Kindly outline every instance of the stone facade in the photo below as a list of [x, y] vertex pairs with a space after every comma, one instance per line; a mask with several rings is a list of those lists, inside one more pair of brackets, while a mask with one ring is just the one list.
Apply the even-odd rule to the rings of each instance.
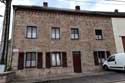
[[13, 79], [14, 81], [15, 76], [15, 72], [3, 72], [5, 73], [0, 73], [0, 83], [8, 83], [12, 81]]
[[[55, 11], [43, 11], [28, 9], [16, 9], [14, 12], [13, 26], [12, 39], [12, 47], [13, 51], [12, 56], [13, 54], [12, 61], [12, 69], [16, 71], [18, 77], [34, 77], [52, 75], [56, 75], [68, 73], [74, 73], [73, 66], [73, 62], [72, 51], [81, 51], [81, 61], [82, 73], [87, 72], [94, 71], [92, 72], [99, 70], [99, 66], [95, 66], [94, 63], [93, 51], [98, 50], [107, 50], [111, 52], [111, 54], [116, 52], [114, 51], [116, 51], [113, 33], [112, 26], [111, 18], [106, 16], [89, 15], [82, 13], [84, 14], [79, 14], [63, 12]], [[27, 51], [34, 52], [42, 52], [43, 54], [43, 67], [42, 69], [32, 68], [25, 68], [22, 70], [18, 70], [18, 56], [19, 52], [29, 52]], [[62, 67], [54, 67], [47, 69], [45, 65], [45, 60], [46, 52], [50, 52], [53, 51], [65, 51], [67, 54], [67, 64], [68, 66], [64, 68]], [[26, 27], [29, 26], [37, 26], [37, 39], [27, 39], [25, 33], [26, 35]], [[51, 37], [51, 27], [60, 27], [60, 32], [61, 36], [60, 40], [52, 40]], [[76, 40], [71, 40], [70, 36], [71, 32], [71, 28], [72, 28], [75, 27], [79, 28], [80, 35], [80, 39]], [[95, 29], [101, 29], [103, 33], [103, 40], [96, 40], [95, 31]]]

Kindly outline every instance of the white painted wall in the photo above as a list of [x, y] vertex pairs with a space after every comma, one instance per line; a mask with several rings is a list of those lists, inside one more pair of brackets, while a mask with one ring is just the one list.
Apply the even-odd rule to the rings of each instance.
[[122, 37], [120, 36], [125, 36], [125, 18], [112, 18], [112, 23], [114, 34], [116, 46], [117, 52], [118, 53], [124, 52], [122, 40]]

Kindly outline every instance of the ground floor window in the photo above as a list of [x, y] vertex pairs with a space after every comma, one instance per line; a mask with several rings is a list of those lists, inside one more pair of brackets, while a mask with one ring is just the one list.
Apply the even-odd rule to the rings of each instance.
[[108, 51], [94, 51], [94, 59], [95, 65], [102, 65], [105, 60], [108, 60], [106, 59], [110, 56], [110, 52]]
[[35, 67], [36, 67], [36, 52], [26, 52], [25, 65], [25, 67], [30, 67], [28, 68]]
[[43, 53], [41, 52], [19, 52], [18, 61], [18, 69], [20, 70], [26, 68], [43, 68]]
[[61, 57], [62, 53], [58, 52], [52, 52], [51, 55], [51, 65], [54, 66], [61, 66], [62, 60], [62, 55]]
[[67, 56], [66, 52], [58, 52], [54, 51], [56, 52], [47, 52], [46, 55], [46, 68], [55, 67], [67, 67]]

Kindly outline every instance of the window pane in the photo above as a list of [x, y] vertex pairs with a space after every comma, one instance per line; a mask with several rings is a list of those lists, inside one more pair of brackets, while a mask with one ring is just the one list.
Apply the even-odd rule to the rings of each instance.
[[99, 39], [98, 36], [99, 35], [96, 35], [96, 39]]
[[31, 36], [31, 30], [32, 32], [31, 27], [27, 27], [27, 37], [30, 38]]
[[56, 56], [57, 64], [58, 66], [61, 65], [60, 54], [61, 53], [57, 53]]
[[60, 29], [57, 27], [52, 27], [52, 32], [51, 37], [55, 39], [59, 39], [60, 37]]
[[56, 61], [55, 56], [56, 56], [53, 52], [51, 56], [51, 62], [52, 60], [51, 64], [52, 62], [52, 66], [56, 66]]
[[52, 38], [55, 38], [55, 30], [56, 29], [52, 28], [52, 36], [51, 34]]
[[52, 38], [55, 38], [55, 34], [53, 32], [52, 34]]
[[75, 34], [75, 39], [78, 39], [79, 38], [78, 34]]
[[31, 66], [34, 66], [32, 67], [36, 66], [36, 53], [32, 53], [32, 61], [30, 62], [32, 62]]
[[74, 39], [74, 34], [71, 34], [71, 38]]
[[114, 61], [115, 61], [115, 56], [113, 56], [108, 59], [109, 62]]
[[26, 57], [26, 61], [30, 61], [31, 59], [31, 53], [27, 53]]
[[32, 67], [36, 66], [36, 61], [32, 61], [32, 65], [30, 66], [34, 66]]
[[71, 31], [71, 38], [74, 39], [78, 39], [79, 37], [79, 29], [77, 28], [72, 28]]
[[100, 38], [98, 39], [102, 39], [102, 35], [97, 36]]
[[74, 29], [71, 29], [71, 34], [75, 34], [75, 33]]
[[102, 35], [102, 30], [95, 30], [96, 35]]
[[32, 53], [32, 61], [35, 61], [36, 59], [36, 53]]
[[59, 39], [60, 38], [60, 34], [58, 33], [56, 33], [56, 38]]
[[30, 61], [26, 61], [26, 67], [30, 67]]
[[36, 28], [32, 28], [32, 37], [35, 38], [36, 38], [37, 34], [37, 29]]
[[32, 52], [27, 52], [26, 55], [26, 67], [32, 67], [36, 66], [36, 53]]
[[59, 28], [56, 28], [56, 34], [59, 34], [60, 32]]
[[30, 63], [31, 57], [31, 53], [26, 53], [26, 67], [30, 67]]
[[37, 36], [37, 27], [35, 26], [27, 26], [27, 33], [26, 34], [28, 35], [25, 35], [29, 38], [36, 38]]

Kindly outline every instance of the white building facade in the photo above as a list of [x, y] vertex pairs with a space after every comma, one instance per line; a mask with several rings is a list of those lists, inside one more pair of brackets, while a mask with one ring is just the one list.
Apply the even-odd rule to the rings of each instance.
[[119, 53], [125, 52], [125, 18], [112, 18], [112, 23], [114, 34], [116, 46], [116, 50], [118, 54]]

